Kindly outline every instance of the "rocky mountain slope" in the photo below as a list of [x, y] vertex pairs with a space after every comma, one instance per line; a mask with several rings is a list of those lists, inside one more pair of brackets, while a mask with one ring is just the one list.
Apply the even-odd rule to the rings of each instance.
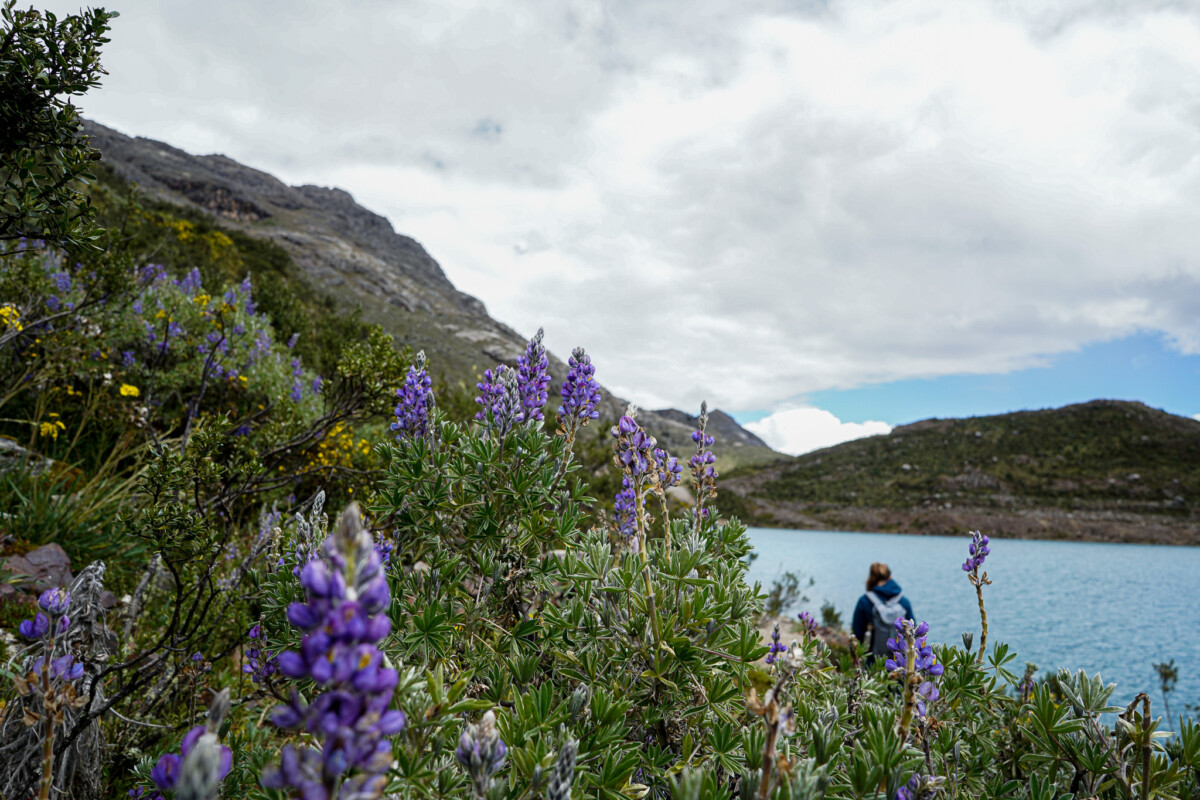
[[[203, 210], [224, 224], [281, 246], [313, 287], [334, 297], [345, 311], [359, 307], [365, 321], [383, 326], [401, 344], [426, 351], [433, 369], [451, 379], [473, 382], [474, 376], [498, 362], [514, 364], [529, 337], [490, 317], [482, 301], [457, 289], [429, 253], [415, 240], [396, 232], [387, 219], [361, 206], [344, 190], [310, 185], [289, 186], [269, 174], [220, 155], [197, 156], [153, 139], [130, 137], [89, 120], [84, 128], [106, 164], [153, 199]], [[716, 410], [712, 415], [717, 451], [725, 465], [769, 462], [782, 457], [724, 413]], [[638, 419], [672, 451], [682, 455], [691, 447], [690, 435], [696, 420], [684, 412], [669, 409], [661, 412], [642, 410]], [[626, 401], [605, 391], [602, 421], [611, 422], [625, 410]], [[559, 379], [567, 373], [565, 362], [551, 355], [551, 373]]]
[[722, 486], [741, 495], [756, 522], [791, 527], [952, 534], [978, 528], [1010, 537], [1200, 544], [1200, 422], [1130, 402], [1099, 400], [1064, 408], [960, 419], [931, 419], [896, 428], [889, 435], [866, 438], [823, 449], [765, 469], [743, 471]]

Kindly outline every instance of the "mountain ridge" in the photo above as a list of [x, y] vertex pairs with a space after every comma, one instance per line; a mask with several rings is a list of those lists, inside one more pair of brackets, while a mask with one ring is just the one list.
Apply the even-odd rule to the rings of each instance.
[[893, 429], [891, 433], [845, 442], [763, 468], [741, 470], [722, 486], [740, 496], [752, 522], [774, 526], [952, 535], [975, 529], [1018, 538], [1071, 539], [1200, 545], [1200, 422], [1131, 401], [1095, 400], [1060, 408], [963, 418], [922, 420]]
[[[417, 240], [396, 231], [388, 219], [362, 206], [344, 189], [311, 185], [289, 186], [274, 176], [220, 154], [196, 155], [155, 139], [128, 136], [92, 120], [85, 120], [83, 129], [108, 166], [153, 200], [197, 209], [253, 237], [268, 240], [283, 249], [310, 283], [334, 297], [344, 309], [361, 308], [364, 321], [380, 325], [402, 345], [425, 350], [435, 370], [465, 380], [495, 362], [513, 365], [529, 339], [489, 315], [483, 301], [456, 288], [426, 249]], [[718, 437], [714, 450], [725, 466], [767, 462], [783, 457], [723, 412], [711, 412]], [[692, 446], [690, 436], [697, 419], [684, 411], [639, 411], [639, 422], [677, 455]], [[629, 403], [602, 387], [602, 420], [615, 421]], [[568, 370], [565, 362], [549, 353], [555, 390]]]

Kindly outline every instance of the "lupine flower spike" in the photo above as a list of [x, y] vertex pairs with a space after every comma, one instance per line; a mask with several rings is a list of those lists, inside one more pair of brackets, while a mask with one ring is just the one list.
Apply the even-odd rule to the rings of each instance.
[[486, 796], [492, 777], [504, 764], [507, 749], [495, 727], [495, 713], [489, 709], [478, 723], [468, 725], [461, 735], [459, 744], [455, 752], [456, 759], [469, 775], [476, 800], [483, 800]]
[[778, 623], [776, 623], [773, 630], [769, 647], [768, 652], [765, 658], [765, 664], [774, 665], [780, 653], [786, 652], [788, 648], [781, 643], [780, 630]]
[[578, 748], [578, 742], [574, 740], [568, 740], [563, 745], [560, 750], [547, 787], [546, 800], [570, 800], [571, 794], [571, 786], [573, 779]]
[[925, 621], [918, 624], [903, 618], [895, 621], [896, 635], [887, 641], [889, 656], [885, 663], [888, 672], [902, 681], [904, 702], [898, 729], [901, 741], [907, 738], [914, 712], [921, 717], [925, 717], [931, 704], [939, 699], [939, 692], [932, 679], [942, 675], [945, 669], [937, 660], [926, 639], [929, 627]]
[[809, 612], [805, 611], [798, 614], [798, 620], [802, 634], [808, 638], [814, 636], [818, 626], [817, 622]]
[[[655, 438], [646, 433], [635, 420], [637, 409], [632, 403], [616, 425], [610, 429], [610, 434], [615, 440], [614, 462], [624, 473], [624, 477], [633, 491], [633, 509], [638, 552], [642, 563], [642, 572], [646, 589], [647, 606], [654, 634], [656, 647], [662, 642], [653, 583], [650, 573], [649, 558], [646, 542], [647, 521], [645, 507], [645, 493], [658, 481], [658, 465], [655, 454], [657, 444]], [[659, 654], [656, 649], [656, 662]]]
[[971, 535], [972, 539], [968, 549], [969, 555], [967, 559], [962, 565], [962, 570], [967, 573], [969, 580], [976, 590], [981, 623], [980, 647], [976, 654], [976, 661], [981, 663], [985, 652], [988, 630], [987, 616], [982, 591], [982, 586], [991, 584], [986, 571], [981, 574], [980, 570], [990, 552], [989, 544], [990, 538], [978, 531], [972, 531]]
[[923, 776], [919, 773], [914, 773], [906, 784], [897, 790], [896, 800], [928, 800], [936, 795], [945, 781], [944, 777]]
[[390, 602], [389, 588], [372, 536], [363, 526], [359, 506], [351, 504], [342, 514], [336, 532], [325, 542], [323, 557], [305, 564], [299, 578], [306, 592], [306, 603], [292, 603], [287, 610], [288, 621], [305, 632], [299, 651], [287, 651], [278, 656], [278, 669], [283, 675], [298, 680], [312, 679], [319, 694], [308, 704], [294, 691], [288, 704], [275, 707], [272, 720], [282, 728], [303, 728], [323, 742], [321, 749], [286, 744], [279, 768], [262, 776], [264, 787], [293, 789], [306, 799], [333, 800], [340, 785], [340, 797], [379, 798], [387, 784], [386, 773], [394, 761], [388, 737], [404, 729], [405, 714], [389, 708], [399, 674], [387, 666], [377, 643], [391, 632], [386, 610]]
[[718, 474], [715, 468], [715, 455], [707, 448], [712, 446], [716, 440], [706, 430], [708, 418], [707, 403], [702, 401], [699, 429], [692, 433], [692, 439], [696, 446], [696, 451], [689, 462], [693, 479], [693, 486], [696, 502], [694, 513], [694, 529], [698, 530], [701, 521], [708, 516], [709, 511], [705, 506], [705, 501], [716, 496], [716, 481]]
[[633, 548], [637, 548], [637, 533], [635, 491], [628, 476], [622, 476], [622, 490], [615, 495], [613, 507], [614, 518], [621, 541]]
[[562, 404], [559, 408], [557, 418], [560, 433], [566, 436], [572, 442], [576, 432], [591, 420], [600, 417], [597, 407], [601, 400], [601, 395], [594, 377], [595, 368], [583, 347], [578, 347], [573, 351], [568, 363], [569, 370], [561, 389]]
[[229, 691], [225, 688], [213, 699], [206, 725], [193, 728], [183, 737], [179, 754], [171, 753], [162, 755], [150, 772], [150, 778], [160, 792], [179, 800], [214, 800], [217, 796], [220, 783], [230, 772], [232, 765], [232, 755], [229, 748], [220, 744], [217, 735], [230, 706]]
[[394, 410], [395, 421], [390, 426], [392, 430], [397, 432], [397, 441], [403, 438], [414, 439], [425, 438], [429, 429], [429, 411], [433, 404], [432, 381], [425, 369], [426, 361], [424, 351], [419, 351], [407, 375], [403, 386], [397, 390], [397, 404]]
[[23, 620], [17, 628], [22, 636], [35, 642], [41, 649], [41, 658], [33, 662], [31, 670], [24, 675], [15, 677], [13, 681], [18, 695], [40, 699], [40, 709], [25, 711], [25, 724], [30, 727], [41, 724], [42, 758], [39, 800], [49, 800], [53, 780], [55, 728], [61, 724], [64, 710], [69, 707], [78, 708], [86, 703], [87, 698], [78, 693], [74, 684], [83, 676], [83, 664], [76, 662], [70, 651], [55, 658], [55, 639], [64, 634], [70, 625], [69, 613], [71, 601], [70, 591], [56, 587], [42, 593], [36, 603], [40, 609], [31, 620]]
[[530, 340], [524, 353], [517, 359], [517, 383], [524, 419], [526, 423], [540, 422], [544, 419], [543, 408], [547, 402], [550, 379], [548, 372], [549, 363], [547, 354], [542, 343], [544, 332], [540, 327], [535, 336]]
[[476, 414], [475, 419], [484, 423], [490, 433], [502, 440], [516, 425], [525, 420], [516, 372], [504, 365], [499, 365], [493, 370], [485, 370], [483, 380], [476, 385], [480, 393], [474, 400], [482, 408]]

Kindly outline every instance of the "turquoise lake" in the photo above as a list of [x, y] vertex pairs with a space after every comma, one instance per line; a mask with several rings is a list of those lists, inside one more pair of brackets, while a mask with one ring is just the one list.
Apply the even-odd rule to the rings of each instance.
[[[984, 588], [989, 621], [989, 644], [1004, 640], [1018, 653], [1012, 670], [1020, 675], [1027, 660], [1038, 665], [1038, 674], [1061, 667], [1101, 674], [1105, 681], [1118, 683], [1114, 700], [1127, 701], [1144, 689], [1151, 696], [1157, 716], [1163, 710], [1154, 663], [1174, 659], [1180, 680], [1169, 698], [1173, 717], [1185, 711], [1185, 704], [1200, 704], [1200, 600], [1197, 596], [1200, 548], [1139, 545], [993, 539], [986, 567], [993, 584]], [[841, 613], [848, 628], [855, 602], [863, 592], [870, 562], [884, 561], [912, 603], [916, 619], [930, 622], [930, 640], [961, 645], [961, 632], [973, 631], [978, 645], [979, 619], [975, 592], [962, 569], [970, 536], [940, 537], [751, 528], [750, 535], [758, 555], [748, 574], [768, 589], [775, 578], [790, 569], [816, 580], [805, 592], [811, 600], [804, 607], [819, 618], [819, 607], [828, 599]]]

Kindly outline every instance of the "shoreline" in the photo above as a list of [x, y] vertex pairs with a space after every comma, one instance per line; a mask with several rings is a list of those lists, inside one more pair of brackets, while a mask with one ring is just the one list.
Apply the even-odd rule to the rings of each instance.
[[1010, 539], [1126, 544], [1151, 544], [1200, 547], [1200, 520], [1193, 515], [1181, 518], [1123, 513], [1107, 510], [1066, 510], [1054, 508], [1040, 508], [1003, 510], [970, 507], [897, 509], [864, 507], [814, 508], [806, 504], [789, 503], [742, 496], [753, 515], [746, 523], [754, 527], [793, 530], [897, 534], [919, 536], [958, 536], [973, 530]]

